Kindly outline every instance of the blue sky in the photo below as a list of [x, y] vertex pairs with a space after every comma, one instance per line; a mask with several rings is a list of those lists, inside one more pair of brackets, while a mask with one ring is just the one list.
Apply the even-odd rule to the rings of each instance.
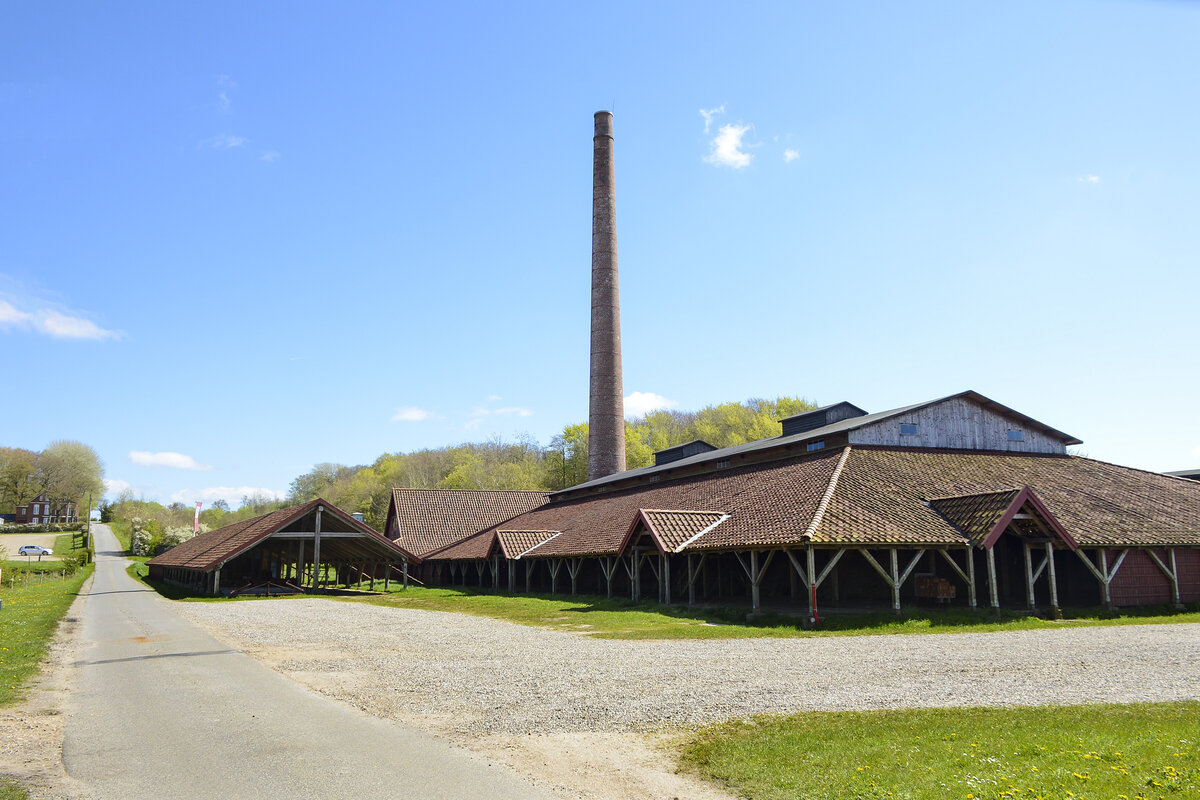
[[625, 392], [683, 408], [785, 394], [882, 410], [971, 388], [1082, 439], [1087, 456], [1159, 471], [1200, 466], [1200, 374], [1197, 351], [1200, 166], [1200, 4], [1163, 2], [955, 2], [588, 4], [208, 3], [204, 4], [5, 2], [0, 17], [0, 444], [39, 449], [57, 438], [80, 439], [99, 450], [111, 481], [162, 501], [241, 497], [247, 490], [281, 491], [316, 462], [369, 463], [379, 454], [526, 433], [541, 441], [587, 416], [592, 112], [614, 109]]

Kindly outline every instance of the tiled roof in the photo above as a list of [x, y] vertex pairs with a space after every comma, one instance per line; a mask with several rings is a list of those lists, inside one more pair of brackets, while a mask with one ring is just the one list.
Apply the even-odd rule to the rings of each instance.
[[996, 492], [935, 499], [930, 501], [930, 505], [960, 530], [976, 545], [981, 545], [985, 539], [993, 530], [1021, 492], [1020, 488]]
[[616, 486], [655, 474], [663, 474], [667, 472], [737, 457], [753, 456], [758, 459], [771, 457], [773, 451], [783, 454], [790, 447], [796, 447], [810, 441], [828, 438], [934, 405], [958, 398], [966, 398], [1000, 415], [1017, 421], [1067, 445], [1081, 444], [1080, 440], [1062, 432], [973, 391], [969, 390], [956, 394], [890, 410], [844, 419], [822, 427], [787, 436], [781, 436], [749, 442], [698, 454], [660, 465], [654, 465], [616, 473], [561, 490], [556, 496], [578, 496], [578, 493], [607, 486]]
[[963, 537], [953, 524], [925, 502], [945, 497], [1012, 492], [1014, 487], [1029, 486], [1066, 532], [1081, 546], [1200, 544], [1200, 485], [1153, 473], [1075, 456], [874, 447], [853, 447], [825, 516], [813, 537], [816, 544], [856, 543], [963, 544]]
[[211, 571], [279, 531], [313, 513], [318, 506], [323, 506], [323, 530], [357, 531], [364, 534], [368, 541], [379, 540], [370, 546], [376, 545], [394, 556], [403, 556], [413, 560], [412, 554], [321, 498], [301, 505], [285, 508], [198, 535], [172, 548], [147, 562], [154, 565]]
[[512, 559], [517, 558], [533, 548], [558, 535], [559, 531], [535, 531], [497, 530], [496, 534], [502, 551], [507, 558]]
[[538, 491], [473, 491], [394, 488], [385, 529], [387, 535], [409, 550], [421, 556], [443, 549], [485, 529], [492, 527], [544, 504], [548, 494]]
[[698, 541], [730, 517], [726, 514], [718, 512], [674, 511], [668, 510], [641, 510], [641, 516], [650, 532], [662, 550], [668, 553], [678, 552], [684, 544]]
[[[834, 450], [792, 459], [742, 467], [590, 497], [556, 502], [533, 510], [496, 528], [563, 531], [561, 535], [544, 543], [526, 557], [549, 557], [616, 554], [640, 509], [686, 509], [691, 513], [731, 515], [689, 548], [767, 547], [800, 543], [834, 470], [842, 451]], [[437, 559], [447, 556], [446, 551], [436, 554]]]

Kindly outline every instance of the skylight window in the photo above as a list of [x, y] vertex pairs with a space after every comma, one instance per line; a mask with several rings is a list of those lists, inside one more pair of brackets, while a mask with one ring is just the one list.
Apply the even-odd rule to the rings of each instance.
[[914, 423], [900, 423], [900, 435], [916, 435], [918, 432], [918, 425]]

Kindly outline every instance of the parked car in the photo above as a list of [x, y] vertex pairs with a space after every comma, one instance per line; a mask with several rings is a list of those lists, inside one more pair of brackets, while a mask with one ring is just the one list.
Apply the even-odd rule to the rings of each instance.
[[53, 550], [37, 545], [23, 545], [18, 550], [18, 554], [22, 556], [34, 556], [51, 555]]

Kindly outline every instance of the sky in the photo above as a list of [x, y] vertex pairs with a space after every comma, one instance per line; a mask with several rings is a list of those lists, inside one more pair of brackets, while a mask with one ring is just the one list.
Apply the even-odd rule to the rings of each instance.
[[86, 442], [102, 456], [110, 488], [165, 502], [237, 501], [247, 493], [279, 494], [316, 463], [368, 464], [384, 453], [527, 435], [541, 442], [587, 417], [592, 113], [613, 110], [626, 412], [788, 395], [879, 411], [972, 389], [1082, 440], [1085, 456], [1156, 471], [1200, 467], [1200, 363], [1196, 342], [1200, 304], [1200, 4], [1179, 2], [1063, 2], [511, 3], [73, 3], [9, 0], [0, 13], [0, 445], [40, 449], [60, 438]]

